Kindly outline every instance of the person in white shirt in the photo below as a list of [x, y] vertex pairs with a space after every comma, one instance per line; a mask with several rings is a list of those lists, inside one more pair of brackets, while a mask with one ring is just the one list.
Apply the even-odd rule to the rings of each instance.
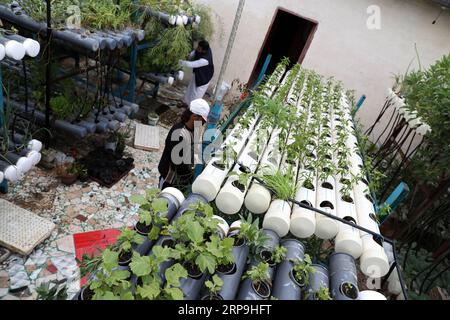
[[212, 52], [208, 42], [204, 40], [199, 42], [196, 50], [192, 51], [189, 56], [189, 60], [181, 60], [180, 64], [184, 67], [192, 68], [194, 74], [185, 94], [183, 101], [184, 102], [183, 107], [189, 106], [192, 101], [203, 98], [209, 86], [211, 80], [214, 74], [214, 66]]

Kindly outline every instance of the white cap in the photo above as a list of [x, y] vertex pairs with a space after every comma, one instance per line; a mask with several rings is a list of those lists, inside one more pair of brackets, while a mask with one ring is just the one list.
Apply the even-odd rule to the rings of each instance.
[[208, 121], [208, 116], [210, 111], [210, 107], [208, 103], [203, 99], [195, 99], [197, 100], [193, 100], [190, 104], [190, 111], [195, 114], [198, 115], [202, 116], [205, 121]]

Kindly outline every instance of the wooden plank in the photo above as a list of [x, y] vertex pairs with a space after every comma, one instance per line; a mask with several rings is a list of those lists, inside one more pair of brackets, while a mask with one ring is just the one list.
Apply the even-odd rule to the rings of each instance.
[[160, 148], [160, 132], [158, 126], [153, 126], [138, 124], [136, 126], [134, 146], [137, 149], [141, 149], [147, 151], [158, 151]]
[[49, 237], [56, 226], [53, 222], [47, 220], [33, 213], [19, 207], [5, 200], [0, 199], [0, 245], [13, 251], [23, 255], [29, 255], [37, 245]]

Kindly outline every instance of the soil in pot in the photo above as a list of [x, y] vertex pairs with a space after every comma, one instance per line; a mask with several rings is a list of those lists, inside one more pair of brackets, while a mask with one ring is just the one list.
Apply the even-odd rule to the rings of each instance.
[[292, 269], [291, 273], [291, 277], [294, 281], [299, 287], [304, 288], [305, 286], [305, 280], [308, 276], [307, 274], [295, 272]]
[[189, 262], [182, 264], [187, 271], [189, 276], [190, 277], [194, 279], [199, 279], [202, 277], [202, 273], [198, 266], [193, 263]]
[[234, 274], [235, 273], [237, 268], [235, 263], [230, 263], [232, 264], [225, 265], [221, 265], [217, 267], [217, 272], [228, 275]]
[[261, 297], [265, 299], [269, 298], [271, 294], [271, 290], [270, 286], [267, 282], [263, 281], [260, 281], [256, 282], [252, 282], [252, 287], [255, 292]]
[[77, 181], [77, 175], [72, 175], [66, 174], [68, 175], [62, 175], [60, 178], [62, 183], [65, 185], [69, 186], [73, 184]]
[[232, 237], [234, 238], [234, 247], [240, 247], [244, 245], [245, 243], [245, 239], [241, 238], [239, 238], [236, 236]]
[[86, 285], [82, 290], [79, 298], [81, 299], [79, 300], [92, 300], [94, 296], [94, 291], [89, 288], [89, 285]]
[[131, 262], [132, 254], [133, 254], [132, 251], [129, 251], [125, 252], [121, 252], [119, 255], [119, 265], [122, 266], [127, 266]]
[[209, 300], [211, 301], [215, 301], [213, 300], [220, 301], [224, 299], [218, 295], [212, 294], [206, 296], [200, 299], [203, 301], [207, 301]]
[[357, 299], [359, 294], [358, 290], [354, 284], [347, 282], [343, 282], [339, 288], [340, 292], [345, 296], [351, 299], [355, 300]]
[[152, 226], [148, 226], [142, 223], [138, 222], [137, 222], [135, 226], [135, 230], [141, 235], [146, 236], [150, 233]]
[[260, 252], [260, 256], [263, 261], [268, 263], [271, 267], [275, 265], [275, 262], [273, 260], [272, 252], [271, 252], [267, 250], [263, 250]]

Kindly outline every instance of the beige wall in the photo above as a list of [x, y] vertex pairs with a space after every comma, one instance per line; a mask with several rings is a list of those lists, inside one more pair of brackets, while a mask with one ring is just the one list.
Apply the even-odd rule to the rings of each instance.
[[[246, 83], [251, 73], [276, 9], [279, 6], [295, 12], [301, 15], [318, 21], [319, 25], [310, 48], [303, 63], [304, 67], [313, 69], [326, 76], [333, 76], [343, 81], [346, 87], [357, 91], [357, 98], [364, 93], [368, 96], [366, 102], [358, 115], [365, 126], [371, 124], [384, 103], [386, 88], [393, 84], [392, 73], [404, 73], [409, 63], [415, 57], [414, 42], [418, 47], [422, 63], [425, 67], [450, 51], [450, 10], [446, 11], [434, 26], [432, 22], [439, 12], [439, 7], [426, 0], [254, 0], [247, 0], [245, 6], [225, 80], [229, 82], [237, 78]], [[239, 0], [195, 0], [211, 6], [218, 23], [217, 29], [223, 31], [221, 40], [216, 36], [211, 43], [214, 53], [217, 78]], [[365, 26], [369, 15], [366, 8], [371, 5], [378, 5], [381, 9], [381, 30], [370, 30]]]

